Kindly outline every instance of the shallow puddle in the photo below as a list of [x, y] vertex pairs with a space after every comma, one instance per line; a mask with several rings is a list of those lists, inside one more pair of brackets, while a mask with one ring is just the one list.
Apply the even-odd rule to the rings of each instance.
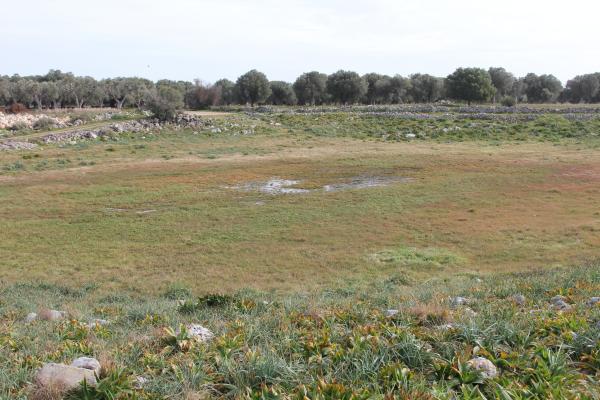
[[251, 182], [243, 185], [231, 187], [231, 188], [247, 191], [258, 191], [262, 193], [274, 195], [289, 194], [301, 194], [311, 192], [307, 189], [296, 188], [291, 187], [298, 184], [302, 181], [294, 180], [289, 180], [277, 178], [273, 178], [265, 182]]
[[328, 184], [316, 189], [306, 189], [293, 186], [301, 185], [302, 180], [292, 180], [277, 178], [273, 178], [265, 182], [251, 182], [241, 185], [230, 187], [228, 188], [246, 191], [257, 191], [263, 193], [272, 195], [295, 194], [302, 194], [321, 191], [328, 192], [332, 192], [355, 189], [360, 189], [385, 186], [396, 183], [401, 183], [410, 181], [411, 179], [406, 177], [382, 176], [357, 176], [344, 181]]

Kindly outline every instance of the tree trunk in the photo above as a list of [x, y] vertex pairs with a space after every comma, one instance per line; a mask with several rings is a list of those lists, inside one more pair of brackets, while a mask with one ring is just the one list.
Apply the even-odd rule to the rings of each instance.
[[116, 105], [118, 110], [121, 110], [124, 102], [126, 100], [124, 99], [120, 99], [122, 100], [116, 99]]

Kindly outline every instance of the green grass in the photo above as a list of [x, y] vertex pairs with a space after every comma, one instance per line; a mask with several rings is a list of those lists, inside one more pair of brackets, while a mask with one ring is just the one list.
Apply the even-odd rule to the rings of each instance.
[[[44, 362], [68, 362], [81, 355], [95, 356], [103, 362], [102, 389], [118, 398], [158, 399], [163, 398], [301, 398], [305, 395], [312, 399], [377, 398], [393, 394], [402, 398], [445, 399], [524, 398], [595, 398], [600, 395], [596, 377], [600, 372], [599, 330], [600, 308], [586, 306], [586, 301], [600, 290], [600, 267], [593, 266], [482, 277], [483, 281], [467, 275], [404, 286], [385, 280], [350, 286], [338, 286], [325, 290], [280, 296], [267, 292], [240, 291], [230, 296], [213, 296], [195, 300], [190, 290], [181, 285], [158, 296], [139, 296], [134, 293], [103, 294], [98, 286], [71, 287], [33, 283], [2, 285], [0, 311], [2, 326], [0, 334], [0, 396], [23, 400], [32, 389], [29, 385], [37, 368]], [[69, 310], [70, 319], [63, 322], [22, 322], [27, 313], [43, 306]], [[176, 336], [172, 331], [182, 323], [200, 323], [214, 332], [216, 337], [207, 344], [194, 343], [185, 333]], [[484, 379], [466, 364], [475, 355], [490, 359], [500, 372], [497, 378]], [[550, 297], [562, 293], [574, 307], [570, 312], [558, 312], [549, 305]], [[465, 306], [451, 308], [449, 298], [457, 295], [469, 297], [471, 313]], [[92, 317], [111, 320], [107, 326], [85, 327]], [[133, 389], [133, 379], [141, 375], [148, 380], [142, 389]], [[527, 303], [520, 308], [510, 298], [515, 294], [524, 294]], [[195, 307], [180, 307], [175, 298], [186, 300]], [[385, 317], [387, 308], [400, 310], [394, 317]], [[84, 398], [81, 392], [74, 398]]]

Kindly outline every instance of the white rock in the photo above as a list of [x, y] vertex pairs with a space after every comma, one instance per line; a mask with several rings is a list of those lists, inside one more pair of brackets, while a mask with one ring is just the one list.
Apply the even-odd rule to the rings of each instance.
[[66, 312], [64, 311], [52, 310], [45, 310], [39, 313], [39, 318], [40, 320], [51, 321], [56, 321], [64, 319], [66, 316]]
[[94, 358], [86, 357], [80, 357], [72, 361], [71, 366], [85, 369], [90, 370], [95, 372], [98, 377], [101, 371], [101, 366], [98, 360]]
[[30, 323], [37, 319], [38, 315], [37, 313], [32, 312], [26, 315], [25, 322]]
[[392, 317], [398, 314], [399, 312], [399, 310], [395, 309], [387, 309], [385, 313], [386, 317]]
[[136, 389], [140, 389], [144, 386], [145, 386], [148, 381], [148, 379], [142, 376], [137, 376], [139, 377], [136, 377], [134, 382], [134, 386]]
[[485, 358], [481, 357], [476, 357], [470, 360], [466, 363], [473, 369], [480, 372], [484, 378], [495, 378], [498, 374], [496, 366], [489, 360]]
[[[189, 324], [185, 326], [188, 333], [192, 338], [200, 342], [206, 342], [212, 339], [214, 335], [210, 330], [198, 324]], [[179, 328], [176, 332], [176, 335], [180, 333]]]
[[110, 324], [110, 321], [102, 319], [94, 319], [90, 321], [87, 326], [90, 328], [94, 328], [97, 326], [104, 326]]
[[469, 299], [468, 299], [464, 297], [457, 296], [450, 299], [450, 302], [452, 306], [457, 306], [466, 305], [470, 303]]
[[405, 137], [408, 139], [412, 139], [416, 138], [416, 134], [411, 133], [407, 133], [406, 135], [405, 133]]
[[93, 371], [91, 370], [62, 364], [50, 363], [46, 363], [38, 372], [35, 379], [37, 385], [41, 387], [56, 389], [63, 391], [68, 391], [79, 387], [81, 382], [85, 380], [88, 385], [92, 386], [96, 385], [97, 381]]

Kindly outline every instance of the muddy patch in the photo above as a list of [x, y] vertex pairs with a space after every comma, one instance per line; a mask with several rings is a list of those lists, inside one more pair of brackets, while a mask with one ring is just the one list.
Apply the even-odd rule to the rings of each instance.
[[358, 176], [349, 179], [324, 185], [321, 187], [308, 189], [302, 187], [302, 180], [295, 180], [276, 178], [272, 178], [267, 181], [255, 182], [249, 182], [241, 185], [225, 187], [243, 191], [255, 191], [269, 195], [304, 194], [314, 192], [333, 192], [356, 189], [363, 189], [375, 187], [387, 186], [392, 184], [409, 182], [411, 178], [404, 177], [376, 176]]
[[374, 187], [387, 186], [392, 184], [409, 182], [411, 178], [403, 177], [377, 176], [358, 176], [360, 177], [355, 177], [346, 182], [334, 183], [323, 186], [323, 190], [327, 192], [331, 192], [355, 189], [364, 189]]

